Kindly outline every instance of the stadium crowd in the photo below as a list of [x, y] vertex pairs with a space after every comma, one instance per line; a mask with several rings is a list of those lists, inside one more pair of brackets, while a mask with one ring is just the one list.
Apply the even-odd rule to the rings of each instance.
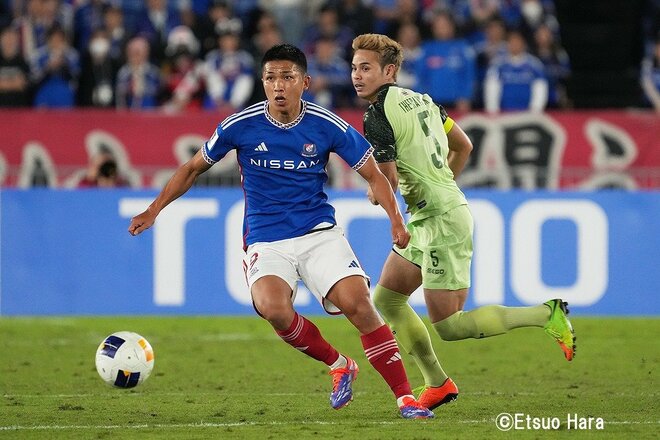
[[[561, 45], [553, 0], [145, 0], [0, 0], [0, 107], [44, 107], [55, 108], [81, 106], [134, 109], [161, 109], [171, 112], [193, 109], [237, 109], [264, 98], [257, 65], [266, 48], [283, 41], [300, 46], [309, 58], [309, 72], [314, 80], [304, 98], [332, 109], [363, 106], [355, 96], [350, 83], [350, 44], [354, 36], [369, 32], [385, 33], [405, 45], [406, 59], [399, 78], [399, 85], [418, 89], [446, 107], [460, 111], [539, 110], [572, 106], [564, 88], [571, 71], [568, 55]], [[651, 42], [642, 73], [642, 83], [649, 102], [660, 111], [660, 53]]]
[[399, 84], [418, 88], [443, 105], [463, 111], [481, 107], [493, 112], [502, 109], [544, 109], [570, 106], [562, 87], [571, 70], [568, 58], [558, 41], [559, 31], [552, 0], [240, 0], [4, 0], [0, 2], [1, 47], [0, 54], [0, 105], [4, 107], [60, 107], [85, 106], [142, 109], [160, 108], [172, 112], [188, 109], [239, 108], [264, 98], [258, 79], [257, 63], [266, 49], [283, 40], [300, 46], [308, 56], [312, 84], [304, 98], [330, 108], [360, 106], [350, 84], [350, 43], [356, 35], [368, 32], [385, 33], [404, 44], [406, 57]]

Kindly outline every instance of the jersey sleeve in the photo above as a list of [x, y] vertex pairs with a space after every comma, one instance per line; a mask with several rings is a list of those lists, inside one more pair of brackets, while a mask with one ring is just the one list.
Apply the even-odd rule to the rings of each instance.
[[353, 127], [349, 125], [344, 133], [340, 136], [334, 150], [344, 161], [356, 171], [362, 167], [373, 153], [373, 149], [367, 140]]
[[202, 148], [202, 156], [206, 162], [212, 165], [221, 160], [233, 147], [228, 140], [229, 136], [227, 132], [222, 128], [222, 124], [219, 124], [214, 132], [207, 142], [205, 142]]
[[372, 145], [374, 149], [374, 157], [378, 163], [395, 161], [397, 157], [395, 142], [395, 137], [393, 129], [385, 114], [382, 104], [375, 102], [365, 114], [364, 121], [364, 128], [365, 136]]

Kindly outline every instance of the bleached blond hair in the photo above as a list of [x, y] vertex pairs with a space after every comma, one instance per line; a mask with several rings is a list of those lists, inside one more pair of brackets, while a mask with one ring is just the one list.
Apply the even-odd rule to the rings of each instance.
[[353, 52], [360, 50], [370, 50], [379, 53], [379, 63], [382, 68], [392, 63], [395, 67], [394, 79], [396, 80], [396, 75], [400, 68], [403, 61], [403, 49], [400, 43], [385, 35], [379, 34], [362, 34], [355, 38], [352, 43]]

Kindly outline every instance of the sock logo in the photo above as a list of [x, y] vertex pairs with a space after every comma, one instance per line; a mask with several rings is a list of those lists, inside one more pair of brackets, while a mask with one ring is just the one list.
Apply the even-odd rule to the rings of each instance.
[[388, 364], [388, 365], [398, 361], [401, 361], [402, 358], [399, 352], [398, 351], [385, 363]]

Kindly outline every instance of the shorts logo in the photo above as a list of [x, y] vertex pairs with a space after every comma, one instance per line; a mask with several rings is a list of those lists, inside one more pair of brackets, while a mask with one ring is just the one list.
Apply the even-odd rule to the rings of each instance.
[[259, 254], [255, 252], [251, 257], [250, 260], [249, 268], [252, 269], [258, 258]]
[[352, 261], [349, 265], [348, 267], [351, 268], [351, 267], [358, 268], [360, 267], [356, 260], [352, 260]]
[[249, 270], [249, 274], [248, 271], [248, 266], [244, 264], [244, 270], [246, 273], [246, 279], [251, 278], [259, 271], [259, 267], [255, 267], [255, 262], [256, 263], [259, 256], [258, 252], [256, 252], [250, 257]]
[[317, 155], [317, 149], [316, 145], [312, 143], [313, 144], [304, 144], [303, 146], [302, 155], [306, 157], [313, 157]]
[[438, 275], [444, 275], [446, 270], [442, 269], [427, 268], [427, 273]]

